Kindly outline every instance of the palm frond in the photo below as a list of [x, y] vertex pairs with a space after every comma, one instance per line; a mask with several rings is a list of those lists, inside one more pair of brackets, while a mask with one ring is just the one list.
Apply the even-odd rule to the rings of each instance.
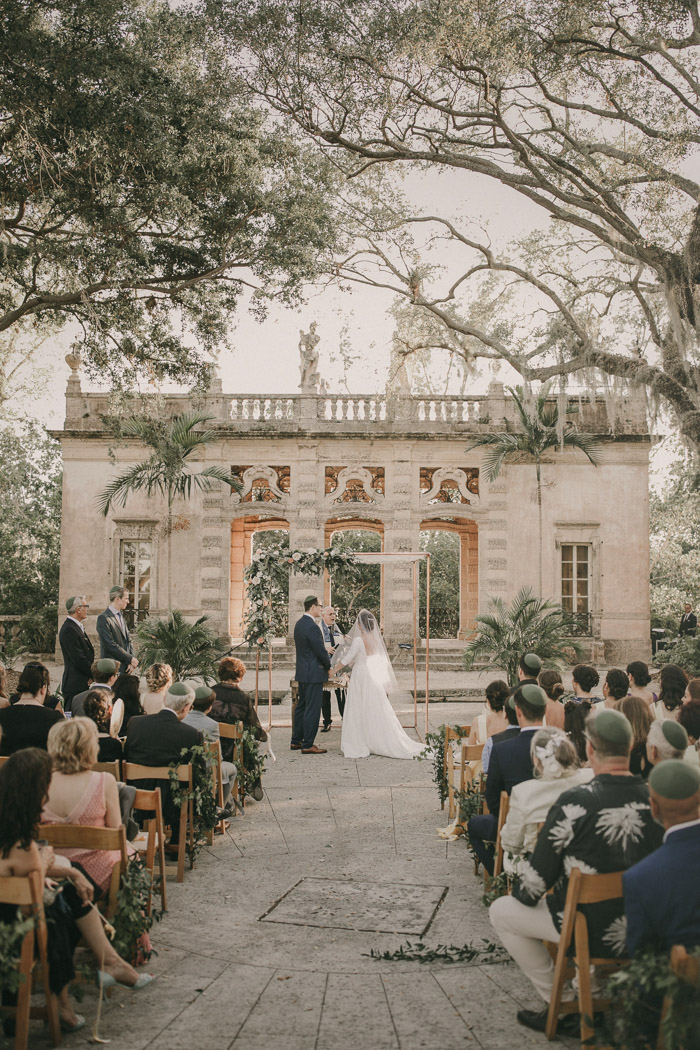
[[149, 460], [128, 469], [111, 481], [96, 498], [97, 506], [101, 513], [106, 517], [111, 507], [115, 503], [123, 507], [126, 503], [128, 496], [137, 491], [145, 489], [149, 494], [156, 489], [163, 491], [162, 478], [159, 471]]

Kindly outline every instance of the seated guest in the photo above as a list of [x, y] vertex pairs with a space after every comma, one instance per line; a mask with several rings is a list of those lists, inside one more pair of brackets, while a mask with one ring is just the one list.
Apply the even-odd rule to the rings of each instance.
[[[122, 821], [117, 783], [112, 774], [92, 771], [92, 766], [97, 761], [98, 747], [97, 727], [89, 718], [81, 717], [64, 720], [49, 732], [48, 749], [53, 765], [53, 773], [41, 819], [43, 824], [77, 824], [99, 827], [120, 828]], [[108, 887], [114, 865], [120, 861], [120, 851], [93, 850], [89, 851], [69, 848], [56, 850], [83, 870], [97, 886], [104, 890]]]
[[533, 772], [531, 753], [531, 733], [541, 728], [547, 700], [546, 695], [539, 686], [528, 683], [519, 685], [507, 703], [515, 708], [519, 725], [519, 732], [495, 744], [492, 751], [486, 784], [485, 795], [489, 813], [473, 816], [468, 823], [468, 832], [472, 848], [488, 873], [493, 874], [495, 845], [501, 792], [505, 790], [509, 795], [516, 784], [532, 778]]
[[616, 708], [616, 703], [624, 697], [628, 695], [629, 689], [629, 680], [627, 674], [623, 671], [613, 668], [608, 671], [602, 688], [605, 706], [608, 708]]
[[7, 687], [7, 674], [5, 665], [0, 662], [0, 709], [11, 706]]
[[700, 869], [700, 771], [682, 761], [671, 760], [658, 764], [650, 774], [649, 783], [652, 816], [666, 829], [661, 847], [627, 870], [623, 876], [625, 912], [627, 923], [627, 947], [630, 955], [647, 948], [668, 952], [676, 943], [692, 950], [700, 945], [700, 881], [697, 874]]
[[[209, 716], [216, 696], [210, 686], [199, 686], [195, 691], [195, 696], [192, 709], [184, 720], [185, 724], [189, 725], [201, 732], [205, 741], [214, 742], [220, 742], [220, 734], [219, 723]], [[235, 764], [222, 759], [221, 766], [224, 808], [226, 816], [230, 816], [232, 812], [231, 794], [238, 772]], [[253, 797], [258, 801], [262, 799], [263, 793], [258, 780], [253, 792]]]
[[537, 684], [537, 677], [542, 668], [542, 661], [536, 653], [525, 653], [520, 658], [518, 670], [518, 676], [519, 684]]
[[573, 699], [578, 702], [584, 700], [588, 700], [593, 704], [602, 702], [603, 697], [593, 692], [595, 688], [598, 685], [600, 678], [596, 669], [592, 665], [578, 664], [573, 668], [572, 675]]
[[46, 750], [49, 731], [55, 724], [65, 719], [61, 711], [49, 709], [43, 705], [47, 692], [46, 676], [40, 665], [27, 664], [20, 675], [16, 702], [0, 711], [0, 755], [7, 756], [25, 747], [37, 747]]
[[89, 691], [97, 689], [109, 694], [111, 702], [112, 687], [117, 678], [119, 667], [117, 662], [109, 658], [102, 658], [92, 664], [91, 673], [92, 681], [89, 689], [75, 695], [72, 700], [70, 710], [73, 717], [80, 717], [84, 715], [83, 705]]
[[142, 695], [141, 700], [145, 714], [154, 714], [162, 709], [165, 695], [173, 681], [173, 671], [168, 663], [155, 663], [146, 670], [145, 675], [148, 691]]
[[653, 767], [661, 762], [672, 759], [682, 759], [689, 744], [688, 736], [684, 728], [678, 723], [670, 719], [662, 721], [654, 721], [650, 728], [647, 739], [647, 758]]
[[[60, 699], [58, 696], [50, 693], [50, 673], [47, 667], [41, 663], [33, 660], [25, 665], [25, 669], [32, 668], [39, 670], [43, 676], [44, 683], [46, 686], [46, 694], [44, 702], [44, 706], [49, 709], [56, 710], [63, 714], [64, 709]], [[12, 694], [9, 699], [11, 704], [15, 704], [19, 698], [20, 694], [19, 688], [18, 691]]]
[[[177, 682], [172, 684], [165, 697], [163, 709], [155, 714], [136, 716], [130, 720], [124, 750], [125, 757], [128, 762], [148, 766], [168, 766], [174, 762], [183, 762], [182, 750], [204, 743], [201, 733], [183, 722], [193, 706], [194, 690], [184, 683]], [[164, 821], [172, 827], [171, 841], [165, 850], [172, 854], [178, 853], [180, 809], [172, 803], [169, 782], [150, 779], [138, 779], [129, 781], [135, 787], [147, 790], [160, 787], [162, 798]]]
[[616, 708], [629, 720], [633, 733], [633, 745], [630, 757], [630, 772], [647, 780], [653, 766], [647, 755], [647, 740], [650, 729], [653, 723], [653, 716], [649, 706], [644, 699], [634, 694], [621, 698], [616, 704]]
[[501, 832], [501, 842], [504, 852], [504, 870], [510, 873], [517, 872], [519, 859], [532, 852], [536, 844], [539, 824], [544, 822], [551, 807], [562, 793], [592, 779], [593, 771], [589, 768], [582, 768], [576, 749], [561, 729], [546, 727], [531, 734], [531, 754], [533, 770], [533, 779], [516, 784], [512, 790], [508, 815]]
[[631, 695], [638, 697], [649, 705], [656, 702], [658, 698], [657, 694], [651, 691], [648, 687], [651, 680], [647, 664], [642, 661], [634, 661], [627, 665], [626, 671], [629, 677], [629, 691]]
[[134, 674], [124, 673], [117, 678], [112, 688], [115, 702], [121, 698], [124, 706], [124, 713], [121, 727], [117, 727], [117, 735], [124, 736], [127, 732], [130, 719], [136, 716], [142, 716], [144, 712], [140, 698], [139, 677]]
[[698, 750], [698, 745], [700, 741], [700, 699], [694, 699], [683, 704], [681, 710], [679, 717], [679, 724], [686, 730], [689, 740], [689, 748], [694, 749], [694, 756], [687, 750], [685, 756], [685, 760], [694, 764], [700, 764], [700, 754]]
[[110, 719], [112, 708], [111, 700], [104, 690], [90, 690], [83, 704], [85, 717], [95, 723], [98, 733], [98, 762], [105, 762], [120, 761], [123, 757], [123, 747], [119, 738], [110, 736]]
[[[253, 729], [257, 740], [266, 741], [267, 735], [260, 723], [253, 703], [249, 696], [240, 689], [240, 684], [246, 672], [244, 662], [232, 657], [226, 657], [220, 662], [218, 670], [220, 681], [213, 686], [216, 699], [212, 708], [211, 717], [218, 722], [235, 725], [241, 720], [247, 728]], [[227, 761], [233, 761], [234, 741], [223, 739], [222, 744], [222, 756]]]
[[582, 764], [587, 763], [586, 754], [585, 723], [594, 705], [588, 700], [567, 700], [565, 704], [565, 721], [564, 728], [567, 735], [574, 745], [576, 749]]
[[[501, 897], [490, 906], [490, 920], [502, 943], [545, 1003], [542, 1011], [520, 1010], [516, 1017], [522, 1025], [544, 1032], [553, 981], [554, 963], [544, 941], [559, 941], [570, 870], [576, 866], [585, 873], [609, 873], [627, 869], [657, 848], [661, 841], [661, 830], [652, 817], [647, 784], [629, 773], [628, 763], [633, 739], [630, 723], [620, 712], [601, 707], [589, 714], [586, 724], [588, 761], [594, 773], [593, 781], [564, 792], [551, 808], [531, 858], [520, 863], [519, 878], [511, 896]], [[625, 954], [625, 938], [622, 901], [612, 900], [590, 905], [586, 908], [591, 958]]]
[[520, 731], [516, 710], [506, 701], [504, 711], [506, 716], [507, 728], [500, 732], [495, 734], [487, 739], [482, 754], [481, 764], [483, 775], [488, 772], [492, 750], [495, 744], [516, 734]]
[[687, 687], [689, 678], [685, 671], [677, 665], [667, 664], [660, 671], [660, 688], [659, 699], [653, 706], [654, 715], [658, 720], [671, 719], [678, 722], [680, 710]]
[[[51, 761], [44, 750], [29, 748], [15, 753], [0, 769], [0, 876], [23, 876], [35, 871], [45, 878], [63, 880], [61, 892], [53, 902], [45, 905], [48, 938], [49, 981], [51, 993], [57, 997], [61, 1026], [65, 1032], [77, 1031], [85, 1025], [85, 1018], [75, 1013], [68, 996], [70, 982], [74, 979], [73, 952], [82, 937], [103, 969], [97, 973], [104, 988], [116, 984], [139, 991], [153, 980], [153, 974], [139, 974], [118, 955], [105, 933], [100, 916], [88, 903], [94, 899], [94, 886], [84, 874], [64, 860], [59, 863], [51, 846], [39, 847], [36, 840], [42, 806], [51, 781]], [[14, 905], [0, 905], [0, 922], [15, 923], [17, 911]]]
[[[689, 679], [683, 699], [683, 703], [686, 704], [692, 701], [700, 701], [700, 678]], [[1, 691], [1, 682], [0, 684], [0, 693]]]
[[504, 709], [510, 691], [506, 681], [496, 680], [487, 685], [485, 692], [486, 703], [484, 711], [476, 716], [472, 725], [467, 744], [472, 745], [485, 744], [486, 740], [490, 737], [505, 730], [509, 725]]
[[544, 670], [539, 675], [537, 681], [547, 696], [547, 705], [544, 722], [549, 727], [564, 729], [565, 709], [562, 701], [565, 691], [561, 675], [556, 670]]

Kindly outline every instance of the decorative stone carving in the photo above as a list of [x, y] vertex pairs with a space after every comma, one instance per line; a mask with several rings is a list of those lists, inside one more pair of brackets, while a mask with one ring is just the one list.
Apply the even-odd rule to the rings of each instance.
[[375, 504], [380, 503], [384, 500], [385, 478], [385, 472], [383, 467], [370, 467], [354, 466], [341, 468], [326, 466], [325, 474], [326, 501], [335, 504], [359, 503], [368, 504]]
[[475, 468], [443, 467], [441, 468], [421, 467], [420, 472], [421, 506], [427, 506], [442, 503], [447, 503], [478, 506], [480, 501], [479, 494], [479, 469]]
[[300, 332], [299, 350], [300, 354], [300, 389], [303, 394], [315, 394], [319, 393], [320, 378], [318, 367], [319, 358], [317, 348], [320, 338], [317, 333], [317, 322], [313, 321], [308, 333]]
[[233, 504], [248, 503], [283, 503], [289, 492], [290, 478], [290, 466], [279, 466], [275, 467], [259, 465], [250, 467], [236, 466], [232, 467], [232, 474], [241, 486], [241, 492], [231, 494]]

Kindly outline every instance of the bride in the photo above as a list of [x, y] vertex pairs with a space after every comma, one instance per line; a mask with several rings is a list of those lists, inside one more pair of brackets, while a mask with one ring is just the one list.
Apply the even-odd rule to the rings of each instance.
[[343, 645], [333, 657], [332, 667], [335, 674], [347, 666], [353, 666], [342, 723], [341, 749], [345, 758], [363, 758], [373, 754], [400, 759], [412, 759], [424, 749], [424, 745], [411, 739], [403, 730], [386, 693], [399, 691], [396, 680], [376, 619], [372, 613], [363, 608]]

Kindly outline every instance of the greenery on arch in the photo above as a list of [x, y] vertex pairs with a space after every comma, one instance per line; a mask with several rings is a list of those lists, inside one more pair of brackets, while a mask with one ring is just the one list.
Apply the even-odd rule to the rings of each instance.
[[254, 552], [252, 560], [245, 572], [245, 580], [247, 588], [247, 606], [244, 623], [244, 637], [250, 646], [263, 646], [269, 644], [274, 634], [275, 610], [274, 595], [283, 592], [283, 584], [290, 572], [308, 576], [322, 576], [325, 570], [332, 574], [341, 570], [347, 580], [357, 574], [359, 564], [354, 553], [333, 548], [325, 549], [291, 550], [283, 541]]

